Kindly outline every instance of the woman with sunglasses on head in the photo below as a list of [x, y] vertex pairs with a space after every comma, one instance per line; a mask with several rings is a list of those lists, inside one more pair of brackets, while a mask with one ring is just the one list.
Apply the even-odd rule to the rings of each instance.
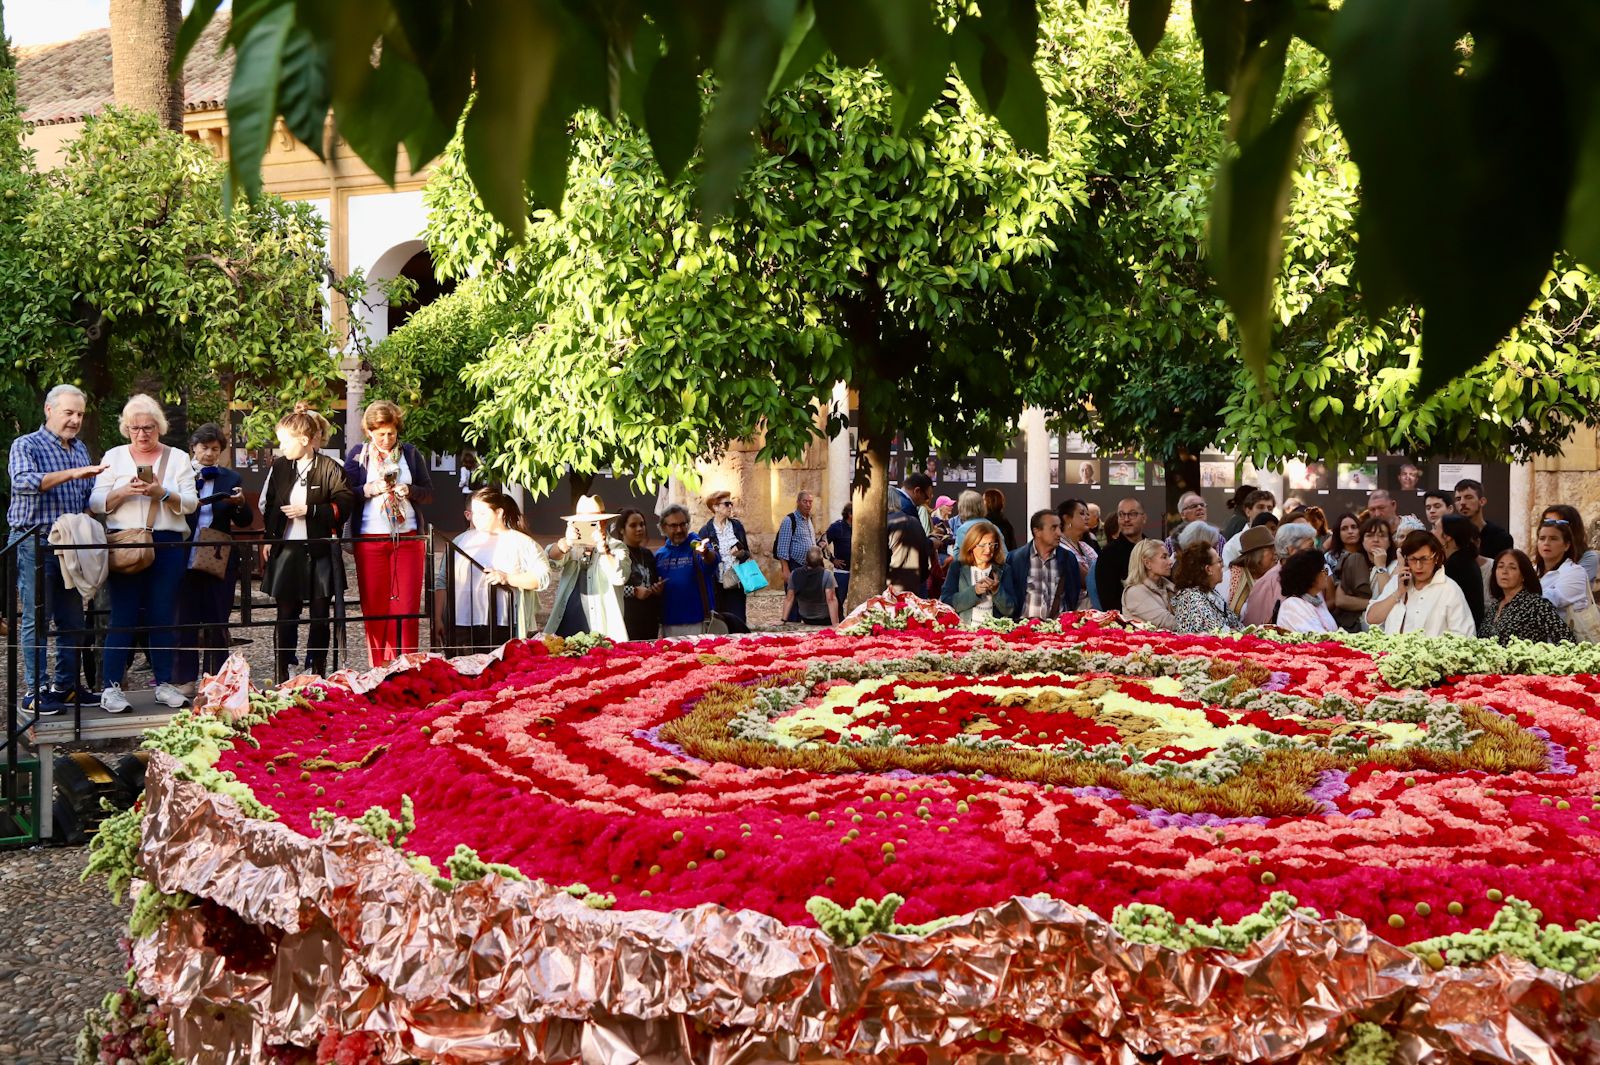
[[1494, 582], [1490, 589], [1491, 601], [1478, 631], [1479, 638], [1498, 640], [1503, 645], [1513, 638], [1537, 642], [1560, 642], [1573, 640], [1572, 631], [1555, 607], [1538, 592], [1538, 577], [1531, 561], [1521, 550], [1511, 549], [1500, 553], [1493, 563]]
[[706, 505], [712, 516], [698, 532], [699, 539], [715, 544], [718, 554], [718, 570], [716, 584], [716, 609], [728, 623], [730, 632], [747, 632], [747, 597], [735, 567], [751, 557], [745, 527], [734, 515], [737, 508], [729, 491], [716, 491], [706, 497]]
[[1591, 583], [1600, 578], [1600, 552], [1591, 547], [1587, 531], [1578, 510], [1570, 505], [1557, 504], [1546, 507], [1541, 516], [1541, 522], [1558, 520], [1566, 522], [1574, 540], [1577, 562], [1585, 571]]
[[1589, 641], [1600, 640], [1600, 622], [1588, 578], [1578, 561], [1577, 540], [1570, 525], [1565, 519], [1546, 518], [1537, 532], [1535, 569], [1540, 579], [1542, 594], [1561, 614], [1578, 640]]
[[1448, 632], [1470, 637], [1476, 632], [1470, 610], [1459, 586], [1443, 572], [1444, 548], [1439, 539], [1426, 530], [1416, 530], [1407, 534], [1401, 546], [1402, 565], [1398, 577], [1387, 582], [1382, 593], [1365, 610], [1365, 621], [1373, 627], [1381, 626], [1387, 633], [1421, 632], [1434, 637]]

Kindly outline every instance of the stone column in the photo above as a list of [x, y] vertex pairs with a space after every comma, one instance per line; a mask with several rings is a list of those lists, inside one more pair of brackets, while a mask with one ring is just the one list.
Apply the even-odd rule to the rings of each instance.
[[1051, 508], [1050, 461], [1048, 433], [1045, 412], [1040, 407], [1026, 408], [1021, 419], [1025, 446], [1025, 476], [1027, 511], [1020, 521], [1013, 519], [1018, 528], [1018, 536], [1025, 536], [1021, 527], [1035, 511]]
[[363, 367], [360, 357], [348, 355], [341, 360], [340, 368], [346, 379], [346, 408], [344, 430], [344, 445], [346, 450], [362, 440], [361, 419], [365, 404], [365, 390], [372, 373]]
[[1534, 483], [1533, 466], [1530, 461], [1511, 465], [1509, 472], [1508, 507], [1508, 519], [1515, 546], [1525, 551], [1529, 551], [1529, 533], [1533, 516], [1533, 495]]
[[[830, 520], [838, 515], [850, 498], [851, 485], [853, 478], [853, 455], [850, 447], [848, 427], [829, 440], [827, 463], [827, 495], [822, 513]], [[845, 415], [848, 422], [849, 400], [849, 389], [843, 381], [835, 383], [832, 398], [832, 409]]]

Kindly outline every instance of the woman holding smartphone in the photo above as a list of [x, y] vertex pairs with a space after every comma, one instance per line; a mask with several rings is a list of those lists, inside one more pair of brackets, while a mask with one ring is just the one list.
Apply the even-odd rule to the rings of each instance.
[[1430, 532], [1417, 529], [1407, 534], [1401, 546], [1403, 565], [1397, 578], [1389, 582], [1382, 594], [1372, 600], [1364, 613], [1367, 623], [1391, 633], [1422, 632], [1432, 637], [1448, 633], [1466, 636], [1475, 636], [1476, 629], [1466, 600], [1458, 585], [1444, 573], [1445, 550], [1441, 541]]
[[345, 476], [358, 500], [349, 517], [349, 536], [354, 540], [355, 563], [370, 664], [376, 668], [419, 648], [419, 618], [383, 620], [388, 614], [416, 615], [420, 609], [426, 546], [416, 535], [422, 529], [418, 507], [431, 501], [433, 492], [428, 465], [414, 445], [398, 441], [405, 417], [397, 404], [379, 400], [366, 408], [361, 421], [367, 440], [351, 449], [344, 462]]
[[598, 633], [620, 643], [628, 640], [622, 593], [632, 566], [626, 546], [606, 533], [609, 524], [617, 515], [606, 512], [598, 496], [584, 496], [579, 499], [575, 513], [565, 516], [567, 533], [548, 549], [548, 558], [560, 578], [547, 629], [562, 637], [587, 631]]
[[104, 652], [104, 687], [100, 707], [115, 714], [127, 709], [129, 702], [121, 687], [130, 656], [133, 627], [148, 626], [148, 652], [156, 682], [155, 699], [170, 708], [181, 707], [187, 699], [174, 684], [174, 623], [179, 589], [187, 566], [187, 551], [163, 545], [182, 543], [190, 533], [185, 516], [195, 510], [198, 502], [194, 470], [183, 454], [162, 444], [160, 437], [169, 427], [161, 405], [149, 395], [136, 394], [125, 403], [118, 425], [130, 443], [107, 451], [90, 497], [90, 511], [105, 516], [108, 533], [149, 530], [148, 540], [156, 545], [151, 563], [136, 572], [109, 573], [110, 617]]
[[289, 541], [276, 547], [268, 546], [262, 590], [277, 601], [276, 674], [279, 684], [287, 680], [298, 640], [298, 624], [301, 613], [310, 608], [306, 668], [318, 676], [326, 672], [330, 632], [329, 619], [334, 598], [343, 593], [343, 564], [332, 542], [355, 505], [355, 494], [348, 485], [341, 464], [318, 451], [331, 434], [331, 425], [319, 414], [300, 406], [279, 420], [276, 431], [281, 455], [270, 466], [261, 501], [266, 539]]

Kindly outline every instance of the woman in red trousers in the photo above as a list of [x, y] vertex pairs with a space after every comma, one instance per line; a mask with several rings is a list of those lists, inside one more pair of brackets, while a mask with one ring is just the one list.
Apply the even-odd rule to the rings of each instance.
[[427, 462], [413, 445], [399, 443], [404, 418], [399, 406], [385, 400], [368, 405], [361, 421], [367, 440], [349, 451], [345, 461], [345, 474], [358, 502], [350, 519], [349, 534], [353, 542], [362, 613], [372, 667], [381, 666], [419, 647], [417, 616], [382, 621], [388, 615], [416, 615], [420, 612], [426, 548], [419, 535], [424, 527], [418, 508], [432, 499], [432, 488]]

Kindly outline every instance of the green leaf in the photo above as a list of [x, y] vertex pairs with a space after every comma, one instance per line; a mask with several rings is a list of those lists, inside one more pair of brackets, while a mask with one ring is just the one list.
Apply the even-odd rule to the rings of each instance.
[[1004, 92], [995, 111], [995, 116], [1020, 148], [1041, 156], [1048, 155], [1049, 144], [1048, 101], [1042, 84], [1031, 64], [1012, 60], [1007, 73]]
[[[857, 67], [866, 67], [887, 49], [886, 36], [873, 5], [854, 0], [812, 0], [815, 21], [830, 50], [845, 64]], [[923, 7], [918, 4], [909, 6]]]
[[247, 199], [253, 201], [260, 195], [261, 183], [260, 163], [267, 149], [278, 112], [278, 87], [284, 49], [294, 14], [293, 7], [281, 6], [260, 19], [237, 46], [235, 67], [227, 105], [229, 127], [229, 188], [243, 191]]
[[180, 74], [187, 58], [203, 32], [221, 6], [222, 0], [196, 0], [188, 15], [182, 20], [174, 45], [174, 54], [169, 69], [169, 77], [176, 77]]
[[1193, 20], [1204, 50], [1203, 67], [1206, 87], [1212, 91], [1229, 92], [1244, 52], [1247, 14], [1244, 0], [1193, 0]]
[[1251, 51], [1239, 71], [1230, 98], [1230, 139], [1240, 142], [1251, 140], [1261, 132], [1271, 120], [1282, 83], [1290, 35], [1289, 29], [1284, 26]]
[[[1529, 31], [1517, 9], [1489, 9], [1468, 25], [1454, 0], [1417, 0], [1397, 7], [1378, 0], [1351, 0], [1339, 11], [1330, 51], [1334, 105], [1363, 178], [1362, 241], [1370, 226], [1378, 237], [1361, 253], [1363, 270], [1417, 294], [1423, 313], [1420, 398], [1483, 361], [1526, 313], [1557, 252], [1575, 164], [1575, 145], [1566, 125], [1560, 55], [1547, 38]], [[1469, 30], [1475, 42], [1470, 67], [1463, 73], [1458, 43]], [[1485, 224], [1496, 218], [1516, 218], [1516, 225]]]
[[326, 72], [326, 58], [316, 40], [304, 26], [290, 26], [283, 53], [279, 89], [279, 106], [287, 128], [303, 144], [312, 150], [319, 158], [323, 158], [324, 129], [330, 104], [329, 87]]
[[562, 46], [561, 33], [542, 3], [525, 0], [480, 0], [473, 6], [472, 38], [476, 53], [478, 94], [472, 104], [463, 133], [466, 159], [478, 191], [492, 215], [518, 239], [523, 230], [527, 213], [522, 183], [532, 161], [533, 144], [541, 114], [549, 99], [552, 78]]
[[1588, 120], [1582, 131], [1576, 172], [1568, 205], [1564, 245], [1592, 269], [1600, 270], [1600, 88], [1592, 92], [1586, 108]]
[[396, 173], [397, 149], [402, 140], [414, 132], [420, 119], [433, 114], [425, 83], [415, 67], [385, 50], [371, 76], [362, 85], [359, 96], [353, 100], [338, 100], [336, 106], [339, 132], [353, 150], [385, 182], [392, 184]]
[[769, 97], [792, 84], [816, 66], [828, 52], [828, 44], [816, 21], [815, 9], [807, 6], [801, 8], [780, 54], [777, 69], [768, 90]]
[[566, 109], [551, 105], [542, 110], [533, 143], [527, 178], [527, 183], [535, 201], [540, 206], [559, 212], [562, 207], [567, 182], [569, 165], [573, 147], [569, 133], [569, 124]]
[[1258, 138], [1242, 145], [1237, 155], [1223, 160], [1214, 192], [1209, 240], [1212, 268], [1239, 327], [1241, 356], [1263, 384], [1267, 357], [1271, 349], [1273, 283], [1282, 251], [1282, 219], [1288, 203], [1294, 163], [1300, 146], [1303, 126], [1314, 99], [1304, 94], [1288, 102], [1279, 115]]
[[702, 135], [705, 160], [699, 187], [701, 208], [711, 215], [721, 214], [731, 202], [754, 148], [752, 130], [765, 104], [765, 89], [771, 83], [790, 23], [795, 16], [795, 0], [741, 0], [729, 13], [716, 48], [714, 70], [719, 87], [712, 107], [706, 118]]
[[1129, 28], [1141, 52], [1147, 58], [1154, 52], [1165, 34], [1171, 10], [1171, 0], [1129, 0]]
[[693, 153], [700, 134], [702, 113], [702, 98], [696, 66], [679, 48], [674, 48], [656, 62], [650, 73], [643, 101], [645, 125], [652, 151], [664, 175], [669, 182], [676, 180]]

